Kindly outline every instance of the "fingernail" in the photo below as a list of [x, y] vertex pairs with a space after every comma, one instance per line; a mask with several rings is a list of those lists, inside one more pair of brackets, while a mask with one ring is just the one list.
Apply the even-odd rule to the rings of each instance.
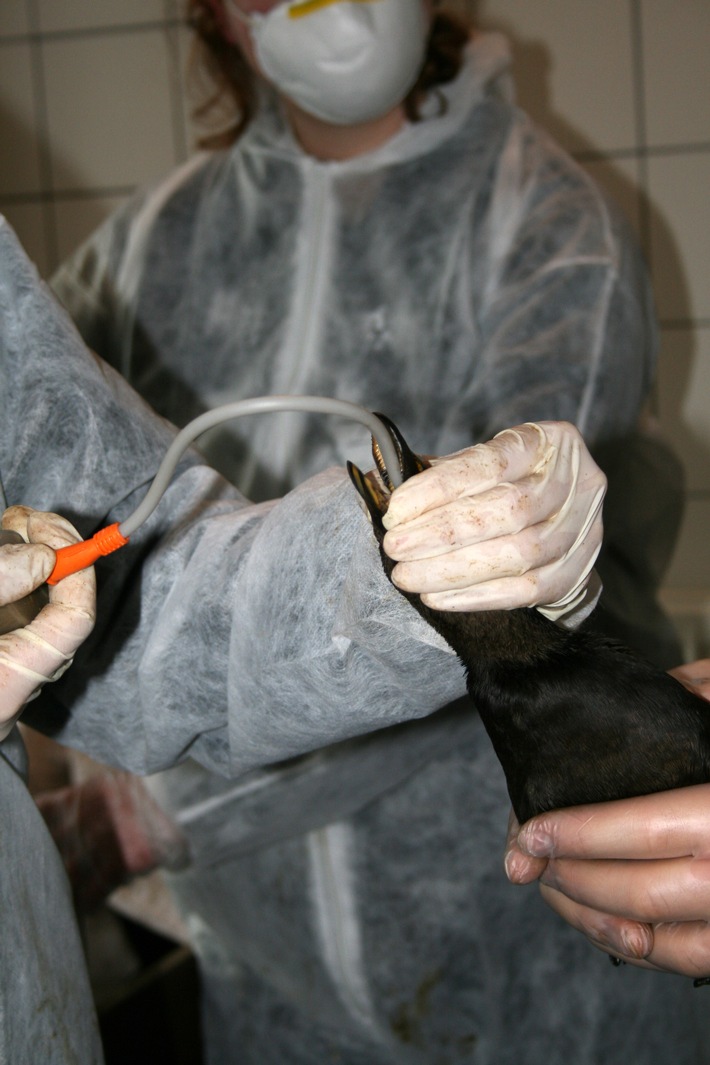
[[505, 873], [511, 883], [519, 885], [526, 885], [540, 878], [543, 869], [538, 862], [534, 861], [519, 851], [511, 850], [505, 856]]
[[649, 927], [641, 924], [625, 923], [618, 919], [599, 915], [595, 923], [590, 924], [585, 930], [587, 935], [604, 948], [612, 950], [615, 954], [627, 959], [642, 959], [648, 957], [653, 948], [653, 933]]
[[637, 926], [634, 928], [626, 928], [622, 930], [621, 940], [623, 945], [623, 953], [628, 957], [641, 959], [647, 957], [651, 952], [653, 945], [653, 938], [650, 929], [643, 926]]
[[519, 882], [522, 870], [523, 872], [527, 865], [516, 851], [511, 850], [506, 853], [504, 861], [505, 871], [507, 877], [511, 882], [515, 883]]
[[540, 825], [534, 823], [522, 829], [518, 837], [518, 843], [521, 849], [526, 853], [535, 857], [553, 857], [553, 840], [551, 834]]

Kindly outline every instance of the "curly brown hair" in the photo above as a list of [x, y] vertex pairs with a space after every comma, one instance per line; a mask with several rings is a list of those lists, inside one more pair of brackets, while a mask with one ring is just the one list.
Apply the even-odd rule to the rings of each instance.
[[[204, 134], [198, 140], [199, 147], [211, 149], [226, 148], [238, 140], [253, 118], [256, 110], [256, 79], [238, 46], [228, 41], [222, 33], [218, 16], [209, 0], [187, 0], [187, 20], [195, 35], [191, 67], [192, 80], [196, 85], [198, 77], [207, 78], [204, 99], [194, 108], [193, 117], [207, 127], [220, 127]], [[454, 79], [462, 64], [464, 47], [469, 39], [471, 28], [455, 15], [441, 11], [433, 16], [424, 63], [418, 79], [404, 101], [405, 114], [410, 121], [419, 121], [422, 102], [429, 91]]]

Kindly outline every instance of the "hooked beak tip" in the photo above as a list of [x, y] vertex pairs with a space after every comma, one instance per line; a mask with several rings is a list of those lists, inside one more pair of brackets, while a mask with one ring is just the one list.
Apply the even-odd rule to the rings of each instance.
[[[373, 454], [378, 474], [373, 473], [366, 475], [352, 462], [347, 461], [347, 469], [351, 480], [362, 499], [380, 539], [384, 538], [385, 528], [382, 520], [388, 509], [390, 495], [394, 487], [382, 457], [377, 441], [373, 439]], [[428, 467], [429, 462], [412, 452], [395, 424], [387, 416], [377, 413], [377, 417], [381, 420], [390, 435], [396, 451], [403, 482]]]

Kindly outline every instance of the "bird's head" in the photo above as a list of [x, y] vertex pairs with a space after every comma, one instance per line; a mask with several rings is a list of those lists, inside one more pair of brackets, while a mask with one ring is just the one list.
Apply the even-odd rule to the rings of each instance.
[[[377, 441], [373, 438], [372, 451], [376, 469], [364, 475], [356, 465], [348, 461], [347, 467], [351, 480], [364, 502], [378, 540], [381, 544], [386, 531], [383, 524], [382, 519], [388, 508], [391, 494], [394, 490], [394, 484], [385, 464]], [[377, 416], [386, 429], [392, 441], [397, 455], [401, 480], [406, 481], [411, 477], [429, 467], [430, 463], [410, 449], [396, 425], [385, 415], [377, 412]]]

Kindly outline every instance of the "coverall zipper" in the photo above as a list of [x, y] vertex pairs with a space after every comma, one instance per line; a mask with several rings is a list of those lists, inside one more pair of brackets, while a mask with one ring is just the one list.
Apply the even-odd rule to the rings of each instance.
[[351, 829], [346, 823], [334, 823], [309, 834], [314, 913], [325, 965], [333, 981], [339, 998], [352, 1018], [379, 1042], [390, 1042], [389, 1037], [382, 1029], [372, 1003], [363, 959], [361, 933], [351, 856], [353, 842]]
[[[295, 255], [296, 273], [284, 344], [279, 355], [279, 367], [274, 382], [274, 391], [285, 394], [303, 394], [314, 389], [309, 384], [313, 366], [319, 364], [322, 323], [325, 318], [323, 306], [332, 259], [332, 231], [334, 208], [330, 193], [331, 181], [330, 167], [307, 159], [304, 172], [302, 214]], [[273, 468], [284, 476], [302, 430], [301, 414], [279, 415], [279, 430], [270, 437], [269, 449]]]
[[330, 274], [333, 243], [331, 238], [334, 209], [331, 193], [331, 170], [326, 164], [307, 161], [304, 183], [301, 229], [296, 260], [302, 264], [297, 274], [294, 290], [289, 331], [293, 337], [287, 348], [289, 355], [286, 361], [291, 370], [286, 382], [286, 391], [293, 394], [301, 393], [307, 384], [309, 373], [320, 347], [326, 280]]

